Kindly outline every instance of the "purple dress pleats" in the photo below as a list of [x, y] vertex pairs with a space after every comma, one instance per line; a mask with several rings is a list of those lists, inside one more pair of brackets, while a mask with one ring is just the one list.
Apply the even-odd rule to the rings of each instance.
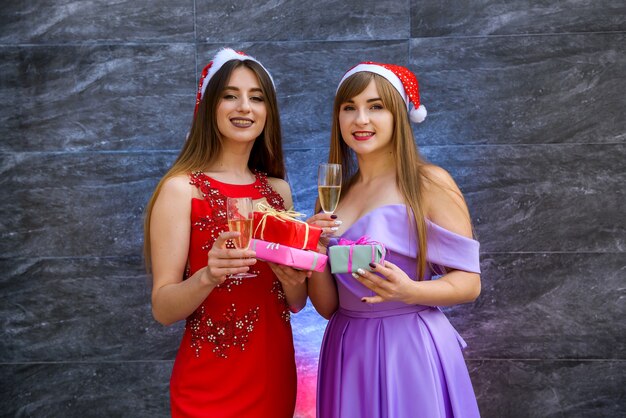
[[[320, 355], [318, 379], [317, 414], [319, 418], [392, 418], [479, 417], [478, 408], [466, 365], [461, 351], [465, 343], [439, 308], [393, 302], [370, 304], [361, 302], [361, 297], [375, 295], [348, 274], [336, 274], [335, 278], [337, 282], [340, 307], [327, 324]], [[402, 268], [411, 278], [415, 278], [417, 267], [417, 243], [413, 226], [407, 219], [407, 208], [403, 205], [388, 205], [376, 209], [362, 217], [343, 234], [342, 238], [355, 240], [365, 235], [385, 245], [388, 251], [386, 259]], [[430, 280], [434, 273], [444, 267], [479, 273], [479, 242], [451, 232], [427, 220], [427, 256], [428, 266], [425, 280]], [[337, 240], [333, 239], [329, 245], [336, 245]]]

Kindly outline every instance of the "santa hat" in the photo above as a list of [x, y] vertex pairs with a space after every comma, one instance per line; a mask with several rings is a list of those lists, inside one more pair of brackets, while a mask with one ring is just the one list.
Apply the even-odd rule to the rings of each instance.
[[273, 79], [267, 70], [259, 61], [243, 52], [234, 50], [230, 48], [223, 48], [217, 52], [213, 58], [204, 68], [201, 75], [198, 88], [197, 97], [194, 113], [194, 117], [196, 115], [198, 108], [210, 80], [221, 68], [224, 64], [232, 60], [245, 61], [249, 60], [255, 62], [261, 66], [268, 75], [274, 86], [275, 87]]
[[[397, 65], [372, 62], [362, 62], [349, 70], [343, 77], [340, 82], [338, 88], [350, 76], [358, 72], [371, 72], [380, 75], [390, 82], [395, 89], [399, 92], [406, 104], [410, 120], [416, 123], [420, 123], [427, 117], [427, 112], [424, 106], [420, 104], [418, 81], [415, 75], [408, 69], [402, 66]], [[410, 110], [410, 104], [414, 107]]]

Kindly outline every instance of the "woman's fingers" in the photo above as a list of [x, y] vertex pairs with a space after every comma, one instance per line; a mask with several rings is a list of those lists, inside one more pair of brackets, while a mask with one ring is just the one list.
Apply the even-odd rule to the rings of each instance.
[[238, 272], [243, 272], [248, 271], [250, 267], [256, 263], [257, 259], [251, 258], [253, 259], [209, 259], [208, 267], [212, 275], [217, 276], [224, 274], [230, 274]]
[[213, 248], [217, 248], [219, 249], [224, 248], [226, 247], [226, 243], [228, 240], [236, 238], [240, 236], [240, 232], [235, 232], [225, 231], [227, 232], [222, 232], [216, 239], [214, 243]]
[[251, 268], [247, 266], [243, 266], [241, 267], [234, 267], [226, 268], [222, 267], [216, 268], [211, 269], [211, 274], [216, 277], [219, 277], [228, 275], [248, 272]]
[[248, 258], [252, 258], [256, 257], [256, 252], [252, 250], [230, 249], [213, 249], [210, 253], [210, 257], [224, 259], [235, 259]]
[[208, 265], [211, 275], [216, 276], [220, 276], [230, 274], [240, 273], [248, 271], [250, 266], [254, 265], [257, 261], [255, 257], [256, 255], [255, 251], [246, 249], [238, 249], [226, 248], [226, 242], [230, 239], [238, 237], [240, 232], [223, 232], [217, 238], [213, 246], [208, 255]]
[[272, 270], [281, 281], [285, 281], [289, 282], [293, 284], [298, 284], [303, 283], [306, 277], [310, 277], [310, 272], [303, 271], [294, 269], [290, 267], [267, 262]]
[[394, 267], [396, 267], [394, 264], [389, 262], [385, 261], [385, 265], [384, 265], [377, 263], [370, 263], [369, 267], [370, 265], [371, 270], [379, 274], [380, 274], [386, 278], [389, 279], [392, 274], [394, 271]]
[[339, 227], [342, 223], [342, 221], [338, 219], [336, 215], [328, 214], [322, 212], [312, 216], [311, 218], [307, 219], [307, 223], [314, 225], [322, 229], [325, 236], [332, 236], [338, 231]]
[[223, 258], [219, 259], [209, 259], [209, 265], [219, 268], [232, 268], [239, 267], [250, 266], [254, 265], [257, 261], [255, 258]]
[[391, 271], [402, 271], [398, 266], [393, 263], [390, 262], [386, 260], [384, 262], [384, 267]]
[[363, 284], [371, 290], [377, 292], [377, 289], [379, 289], [385, 284], [386, 280], [374, 274], [363, 269], [358, 269], [357, 272], [352, 273], [353, 277]]
[[312, 224], [322, 221], [329, 221], [333, 220], [330, 214], [326, 214], [326, 213], [321, 212], [312, 216], [306, 220], [307, 223]]
[[333, 215], [324, 213], [320, 213], [313, 216], [306, 221], [307, 223], [315, 225], [322, 228], [330, 228], [337, 227], [342, 224], [341, 220], [337, 219], [336, 215]]
[[371, 304], [384, 302], [385, 301], [382, 297], [377, 295], [378, 296], [366, 297], [361, 298], [361, 301], [365, 303], [369, 303]]

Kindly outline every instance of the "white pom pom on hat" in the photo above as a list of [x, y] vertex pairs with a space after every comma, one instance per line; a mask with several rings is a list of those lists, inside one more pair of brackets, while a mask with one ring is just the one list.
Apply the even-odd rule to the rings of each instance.
[[226, 63], [233, 60], [244, 61], [248, 60], [253, 61], [260, 65], [268, 75], [274, 86], [275, 87], [273, 78], [269, 72], [259, 61], [243, 52], [234, 50], [230, 48], [222, 48], [217, 52], [213, 58], [204, 68], [201, 74], [197, 94], [194, 116], [196, 115], [200, 103], [210, 80], [222, 67]]
[[409, 113], [409, 117], [412, 122], [416, 123], [420, 123], [424, 121], [427, 115], [427, 113], [426, 108], [422, 105], [420, 104], [417, 108], [413, 108]]
[[[338, 88], [347, 78], [356, 73], [361, 72], [371, 72], [380, 75], [390, 82], [395, 89], [399, 92], [406, 104], [410, 120], [415, 123], [420, 123], [424, 121], [427, 115], [426, 109], [420, 102], [418, 81], [414, 73], [405, 67], [397, 65], [373, 62], [362, 62], [347, 71], [340, 81]], [[410, 107], [411, 103], [413, 106], [412, 110]]]

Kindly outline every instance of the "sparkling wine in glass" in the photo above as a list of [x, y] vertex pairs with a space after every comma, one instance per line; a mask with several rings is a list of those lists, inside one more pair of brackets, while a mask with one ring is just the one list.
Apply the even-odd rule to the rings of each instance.
[[340, 164], [323, 163], [318, 166], [318, 190], [320, 203], [322, 210], [326, 213], [333, 213], [335, 210], [339, 201], [341, 191], [342, 173]]
[[[229, 231], [241, 233], [238, 237], [231, 240], [237, 249], [248, 249], [251, 240], [253, 224], [253, 203], [251, 197], [233, 198], [228, 197], [227, 200], [227, 219]], [[227, 277], [231, 278], [245, 278], [256, 277], [257, 275], [253, 273], [242, 273], [232, 274]]]

